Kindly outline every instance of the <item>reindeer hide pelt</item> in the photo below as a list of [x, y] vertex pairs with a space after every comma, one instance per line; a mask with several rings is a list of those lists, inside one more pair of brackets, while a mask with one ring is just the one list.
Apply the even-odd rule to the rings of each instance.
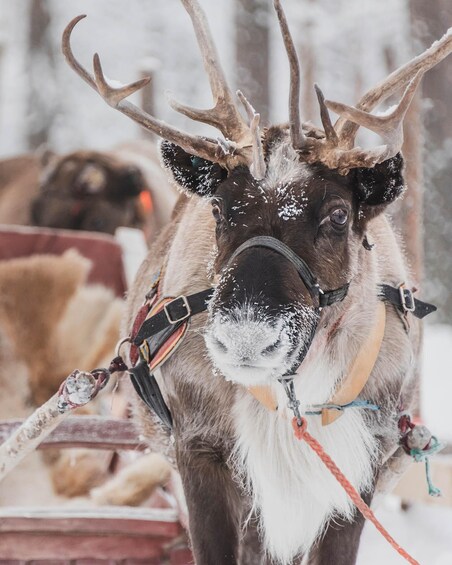
[[[98, 285], [84, 285], [91, 263], [75, 251], [70, 250], [61, 256], [39, 255], [0, 262], [0, 418], [24, 417], [56, 392], [62, 380], [76, 368], [89, 370], [106, 364], [114, 355], [114, 348], [118, 338], [120, 320], [123, 309], [123, 301], [115, 297], [110, 290]], [[58, 493], [67, 496], [85, 494], [102, 479], [106, 477], [109, 461], [103, 453], [68, 450], [62, 455], [46, 452], [46, 459], [54, 465], [54, 485]], [[100, 403], [87, 408], [88, 412], [99, 413]]]

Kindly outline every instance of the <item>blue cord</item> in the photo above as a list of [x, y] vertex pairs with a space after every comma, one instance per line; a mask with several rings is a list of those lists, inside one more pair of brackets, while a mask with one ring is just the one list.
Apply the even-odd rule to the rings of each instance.
[[313, 405], [313, 408], [316, 408], [318, 410], [309, 410], [305, 412], [305, 415], [317, 415], [321, 414], [323, 409], [335, 409], [339, 411], [342, 411], [348, 408], [361, 408], [376, 411], [380, 409], [380, 407], [366, 400], [355, 400], [345, 405], [331, 404], [325, 404]]
[[433, 485], [430, 468], [430, 464], [429, 457], [439, 452], [444, 448], [444, 444], [440, 443], [436, 437], [432, 436], [430, 443], [430, 447], [424, 450], [420, 449], [411, 449], [410, 454], [416, 462], [420, 462], [424, 461], [425, 463], [426, 478], [428, 487], [429, 495], [435, 497], [441, 496], [441, 490]]
[[[425, 469], [429, 495], [435, 497], [441, 496], [441, 490], [433, 485], [431, 475], [430, 462], [429, 457], [439, 452], [444, 448], [444, 444], [441, 444], [435, 436], [432, 436], [430, 443], [430, 447], [427, 449], [411, 449], [409, 453], [416, 462], [425, 462]], [[343, 411], [348, 408], [361, 408], [376, 411], [380, 410], [380, 407], [366, 400], [355, 400], [347, 404], [342, 405], [334, 404], [321, 404], [311, 406], [317, 410], [308, 410], [303, 413], [306, 415], [320, 415], [323, 409], [335, 409], [339, 411]]]

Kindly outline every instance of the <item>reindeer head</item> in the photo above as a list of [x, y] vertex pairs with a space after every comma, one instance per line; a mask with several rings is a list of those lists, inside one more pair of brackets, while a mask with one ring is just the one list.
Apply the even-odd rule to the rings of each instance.
[[[94, 77], [75, 60], [69, 44], [70, 33], [80, 17], [69, 23], [63, 38], [63, 49], [70, 66], [112, 106], [165, 139], [162, 145], [163, 160], [179, 185], [188, 191], [210, 200], [216, 224], [217, 255], [215, 268], [219, 281], [210, 306], [210, 319], [205, 340], [213, 362], [226, 377], [250, 385], [263, 383], [294, 369], [307, 352], [316, 328], [322, 304], [321, 290], [333, 301], [343, 297], [352, 278], [359, 268], [358, 255], [364, 240], [366, 224], [399, 195], [403, 188], [401, 148], [403, 137], [403, 119], [424, 72], [436, 64], [452, 50], [452, 35], [446, 35], [423, 54], [400, 68], [362, 98], [355, 108], [326, 100], [316, 85], [323, 130], [301, 123], [299, 108], [300, 91], [299, 64], [283, 11], [278, 0], [274, 2], [290, 64], [291, 78], [288, 126], [273, 127], [261, 133], [258, 115], [241, 92], [237, 93], [247, 115], [246, 121], [235, 104], [233, 95], [227, 84], [203, 13], [197, 0], [181, 0], [191, 18], [209, 78], [215, 103], [212, 110], [198, 110], [170, 101], [173, 108], [191, 118], [214, 126], [222, 132], [224, 140], [193, 136], [181, 132], [145, 113], [124, 99], [147, 83], [147, 79], [116, 89], [107, 84], [98, 56], [94, 55]], [[380, 134], [385, 143], [371, 151], [353, 146], [360, 124]], [[402, 87], [407, 87], [396, 109], [382, 117], [367, 113]], [[327, 108], [341, 115], [333, 127]]]
[[256, 179], [247, 167], [239, 166], [229, 173], [219, 165], [190, 155], [177, 146], [166, 142], [162, 144], [163, 159], [179, 184], [188, 190], [210, 200], [216, 225], [217, 253], [215, 267], [219, 282], [210, 305], [210, 322], [205, 336], [211, 359], [226, 377], [249, 385], [263, 382], [291, 370], [306, 355], [319, 318], [319, 298], [291, 261], [272, 247], [253, 245], [236, 254], [237, 248], [257, 237], [270, 237], [284, 244], [307, 264], [320, 288], [325, 291], [344, 289], [344, 297], [349, 283], [359, 268], [358, 253], [362, 246], [367, 222], [381, 211], [403, 191], [402, 160], [400, 154], [370, 168], [356, 168], [342, 175], [320, 163], [308, 164], [302, 161], [292, 145], [287, 127], [272, 127], [262, 137], [267, 172], [262, 179]]
[[113, 234], [118, 226], [141, 227], [144, 219], [140, 217], [137, 197], [145, 187], [145, 181], [140, 170], [121, 161], [109, 154], [93, 151], [78, 151], [62, 156], [47, 153], [43, 157], [43, 170], [40, 181], [40, 192], [32, 204], [32, 220], [35, 225], [49, 227], [103, 232]]

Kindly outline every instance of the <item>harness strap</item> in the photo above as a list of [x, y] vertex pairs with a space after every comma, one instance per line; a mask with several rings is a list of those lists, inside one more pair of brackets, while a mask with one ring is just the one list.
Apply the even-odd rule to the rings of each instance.
[[151, 411], [155, 413], [164, 425], [171, 431], [173, 424], [171, 413], [164, 399], [159, 386], [155, 377], [150, 371], [148, 364], [141, 356], [139, 362], [133, 367], [128, 369], [134, 389], [140, 397], [150, 409]]
[[[208, 304], [215, 290], [211, 288], [188, 296], [181, 296], [166, 304], [163, 310], [145, 320], [131, 342], [138, 347], [147, 339], [167, 329], [165, 334], [168, 338], [180, 327], [184, 320], [188, 320], [191, 316], [207, 310]], [[156, 380], [149, 368], [148, 363], [140, 353], [140, 360], [136, 366], [128, 370], [134, 387], [138, 394], [151, 410], [155, 412], [166, 427], [171, 430], [172, 426], [172, 418]], [[405, 312], [410, 312], [418, 318], [422, 318], [437, 309], [434, 305], [415, 299], [412, 295], [412, 291], [402, 286], [398, 288], [383, 284], [378, 286], [380, 299], [388, 302]], [[319, 304], [322, 307], [344, 299], [348, 290], [348, 284], [338, 289], [319, 294]], [[266, 405], [274, 405], [266, 395]]]
[[403, 284], [398, 287], [393, 287], [387, 284], [379, 285], [379, 297], [395, 306], [404, 313], [410, 312], [415, 316], [420, 319], [437, 310], [437, 307], [432, 304], [414, 298], [413, 293], [410, 289], [406, 288]]
[[214, 292], [214, 289], [210, 288], [203, 291], [187, 296], [181, 296], [166, 304], [163, 310], [157, 314], [145, 320], [138, 332], [133, 340], [134, 345], [139, 346], [145, 339], [158, 333], [171, 326], [176, 325], [194, 315], [202, 312], [207, 309], [207, 304]]
[[349, 286], [349, 282], [343, 286], [337, 289], [333, 290], [320, 292], [319, 297], [319, 306], [323, 308], [323, 307], [331, 305], [334, 303], [343, 301], [346, 296], [348, 292]]
[[[379, 355], [385, 331], [386, 313], [385, 305], [379, 301], [375, 314], [375, 321], [368, 335], [364, 340], [358, 353], [353, 361], [340, 385], [328, 402], [332, 404], [345, 405], [350, 403], [356, 399], [362, 391], [369, 379]], [[344, 412], [332, 409], [324, 408], [322, 411], [322, 425], [325, 426], [330, 424], [337, 420]]]

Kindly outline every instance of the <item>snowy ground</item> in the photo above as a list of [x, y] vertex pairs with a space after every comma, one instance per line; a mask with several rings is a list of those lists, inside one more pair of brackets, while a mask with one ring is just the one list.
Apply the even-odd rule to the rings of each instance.
[[452, 350], [452, 326], [439, 325], [425, 326], [425, 334], [423, 360], [423, 377], [421, 389], [421, 410], [423, 417], [430, 428], [443, 439], [452, 443], [452, 424], [450, 418], [450, 401], [452, 397], [452, 372], [450, 366], [450, 354]]
[[[416, 504], [405, 512], [401, 511], [398, 499], [388, 497], [377, 510], [376, 515], [395, 540], [423, 565], [452, 565], [452, 508]], [[452, 442], [452, 426], [450, 422], [450, 400], [452, 396], [452, 376], [448, 359], [452, 348], [452, 327], [444, 325], [425, 326], [421, 404], [423, 420], [440, 439]], [[396, 565], [406, 563], [389, 545], [370, 523], [366, 523], [359, 556], [358, 565]]]
[[[423, 565], [452, 565], [452, 508], [443, 508], [420, 505], [415, 505], [405, 512], [400, 511], [398, 501], [388, 498], [376, 513], [378, 518], [389, 532], [402, 547]], [[367, 523], [364, 530], [358, 561], [358, 565], [402, 565], [407, 563], [394, 550], [371, 524]]]

